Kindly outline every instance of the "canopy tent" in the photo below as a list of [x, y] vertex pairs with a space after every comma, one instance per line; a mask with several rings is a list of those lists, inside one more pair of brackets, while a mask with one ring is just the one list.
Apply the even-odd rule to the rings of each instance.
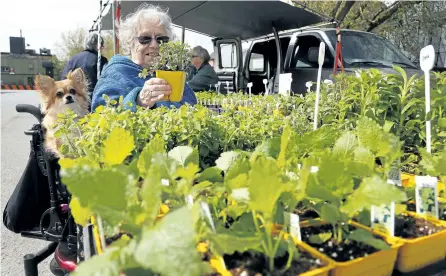
[[[296, 7], [279, 0], [271, 1], [120, 1], [120, 17], [124, 18], [131, 13], [135, 12], [142, 3], [157, 5], [167, 9], [171, 17], [174, 24], [199, 33], [205, 34], [209, 36], [223, 38], [238, 37], [241, 39], [246, 39], [271, 34], [273, 25], [278, 30], [285, 30], [298, 28], [310, 25], [324, 21], [323, 17], [307, 10], [302, 7]], [[113, 18], [112, 9], [108, 9], [102, 13], [102, 19], [96, 20], [92, 28], [96, 30], [99, 20], [101, 20], [101, 30], [113, 30]], [[111, 0], [106, 4], [110, 5], [113, 0]]]
[[[171, 17], [174, 25], [183, 27], [183, 40], [184, 38], [184, 29], [212, 37], [223, 38], [239, 38], [243, 40], [267, 35], [273, 33], [273, 27], [278, 31], [283, 31], [291, 29], [295, 29], [324, 22], [333, 22], [333, 20], [316, 13], [307, 9], [303, 5], [294, 6], [284, 1], [290, 1], [292, 0], [246, 1], [153, 1], [128, 1], [104, 0], [105, 4], [100, 0], [100, 14], [94, 23], [90, 31], [96, 31], [100, 34], [101, 30], [113, 30], [113, 35], [115, 42], [115, 53], [118, 51], [119, 43], [116, 38], [116, 29], [118, 28], [114, 22], [126, 17], [137, 10], [142, 4], [159, 6], [165, 8]], [[98, 53], [98, 60], [101, 58]], [[98, 69], [98, 78], [100, 73]]]

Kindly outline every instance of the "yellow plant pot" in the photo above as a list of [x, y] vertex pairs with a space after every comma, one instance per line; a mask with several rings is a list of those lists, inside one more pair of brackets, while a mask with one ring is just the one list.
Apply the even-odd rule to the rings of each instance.
[[[444, 230], [428, 236], [412, 239], [406, 239], [395, 237], [398, 240], [403, 244], [399, 251], [396, 267], [398, 271], [405, 273], [413, 271], [445, 259], [446, 253], [446, 230]], [[438, 226], [446, 226], [446, 222], [437, 220], [432, 218], [426, 218], [430, 222]], [[425, 218], [413, 212], [412, 212], [405, 212], [414, 217]]]
[[182, 100], [186, 78], [186, 73], [183, 71], [169, 71], [157, 70], [156, 73], [156, 77], [159, 78], [163, 79], [173, 88], [169, 97], [165, 97], [164, 100], [174, 102], [178, 102]]
[[[382, 276], [387, 276], [392, 274], [397, 257], [398, 249], [403, 245], [395, 239], [375, 231], [370, 228], [352, 221], [348, 223], [357, 228], [363, 229], [372, 233], [378, 236], [383, 237], [385, 241], [391, 245], [391, 249], [378, 251], [370, 255], [345, 262], [337, 262], [325, 255], [335, 266], [329, 275], [334, 276]], [[302, 228], [312, 226], [323, 225], [327, 223], [321, 221], [315, 224], [308, 221], [304, 221], [300, 224]]]
[[304, 251], [307, 251], [312, 257], [320, 259], [326, 263], [327, 263], [327, 265], [323, 267], [316, 269], [300, 274], [300, 276], [328, 276], [330, 271], [334, 268], [334, 262], [326, 256], [305, 243], [301, 242], [295, 240], [295, 243], [298, 248]]

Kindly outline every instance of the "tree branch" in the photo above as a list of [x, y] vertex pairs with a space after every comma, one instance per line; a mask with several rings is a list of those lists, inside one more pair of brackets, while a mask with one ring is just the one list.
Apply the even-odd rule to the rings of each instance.
[[351, 1], [346, 1], [346, 2], [344, 6], [336, 18], [339, 22], [342, 22], [344, 20], [348, 13], [356, 2], [357, 1], [353, 0]]
[[393, 4], [390, 8], [389, 8], [383, 12], [382, 16], [373, 21], [369, 21], [369, 25], [366, 27], [366, 31], [369, 32], [373, 31], [373, 30], [386, 21], [394, 15], [398, 10], [398, 9], [404, 5], [412, 5], [420, 3], [422, 1], [407, 2], [403, 2], [399, 1]]
[[332, 18], [335, 18], [338, 11], [342, 3], [342, 1], [340, 0], [336, 0], [336, 4], [330, 15], [331, 15]]

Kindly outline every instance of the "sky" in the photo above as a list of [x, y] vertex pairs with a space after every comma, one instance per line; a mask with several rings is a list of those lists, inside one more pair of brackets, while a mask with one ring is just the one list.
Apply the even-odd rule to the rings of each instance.
[[[90, 29], [99, 12], [99, 0], [0, 0], [0, 7], [1, 12], [0, 21], [0, 52], [10, 52], [9, 39], [10, 36], [20, 36], [20, 30], [22, 30], [22, 36], [25, 37], [25, 43], [30, 45], [26, 49], [34, 49], [38, 52], [40, 48], [46, 48], [51, 49], [53, 54], [57, 53], [55, 49], [55, 44], [59, 41], [62, 33], [79, 28]], [[192, 47], [200, 45], [207, 49], [211, 53], [213, 52], [211, 40], [208, 37], [186, 31], [186, 42]], [[181, 37], [181, 31], [176, 29], [176, 33]]]

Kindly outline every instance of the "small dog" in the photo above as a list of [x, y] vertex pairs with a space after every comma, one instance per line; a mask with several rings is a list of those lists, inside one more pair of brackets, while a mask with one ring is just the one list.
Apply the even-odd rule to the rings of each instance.
[[89, 97], [87, 89], [88, 85], [85, 75], [82, 69], [79, 68], [67, 74], [66, 80], [54, 81], [51, 77], [43, 75], [37, 75], [35, 78], [35, 83], [39, 93], [41, 104], [41, 111], [45, 116], [41, 124], [46, 128], [44, 148], [52, 153], [59, 158], [63, 157], [59, 150], [62, 142], [55, 138], [54, 134], [57, 129], [56, 123], [58, 118], [58, 114], [63, 114], [69, 109], [79, 116], [76, 118], [78, 119], [86, 115], [89, 111]]

